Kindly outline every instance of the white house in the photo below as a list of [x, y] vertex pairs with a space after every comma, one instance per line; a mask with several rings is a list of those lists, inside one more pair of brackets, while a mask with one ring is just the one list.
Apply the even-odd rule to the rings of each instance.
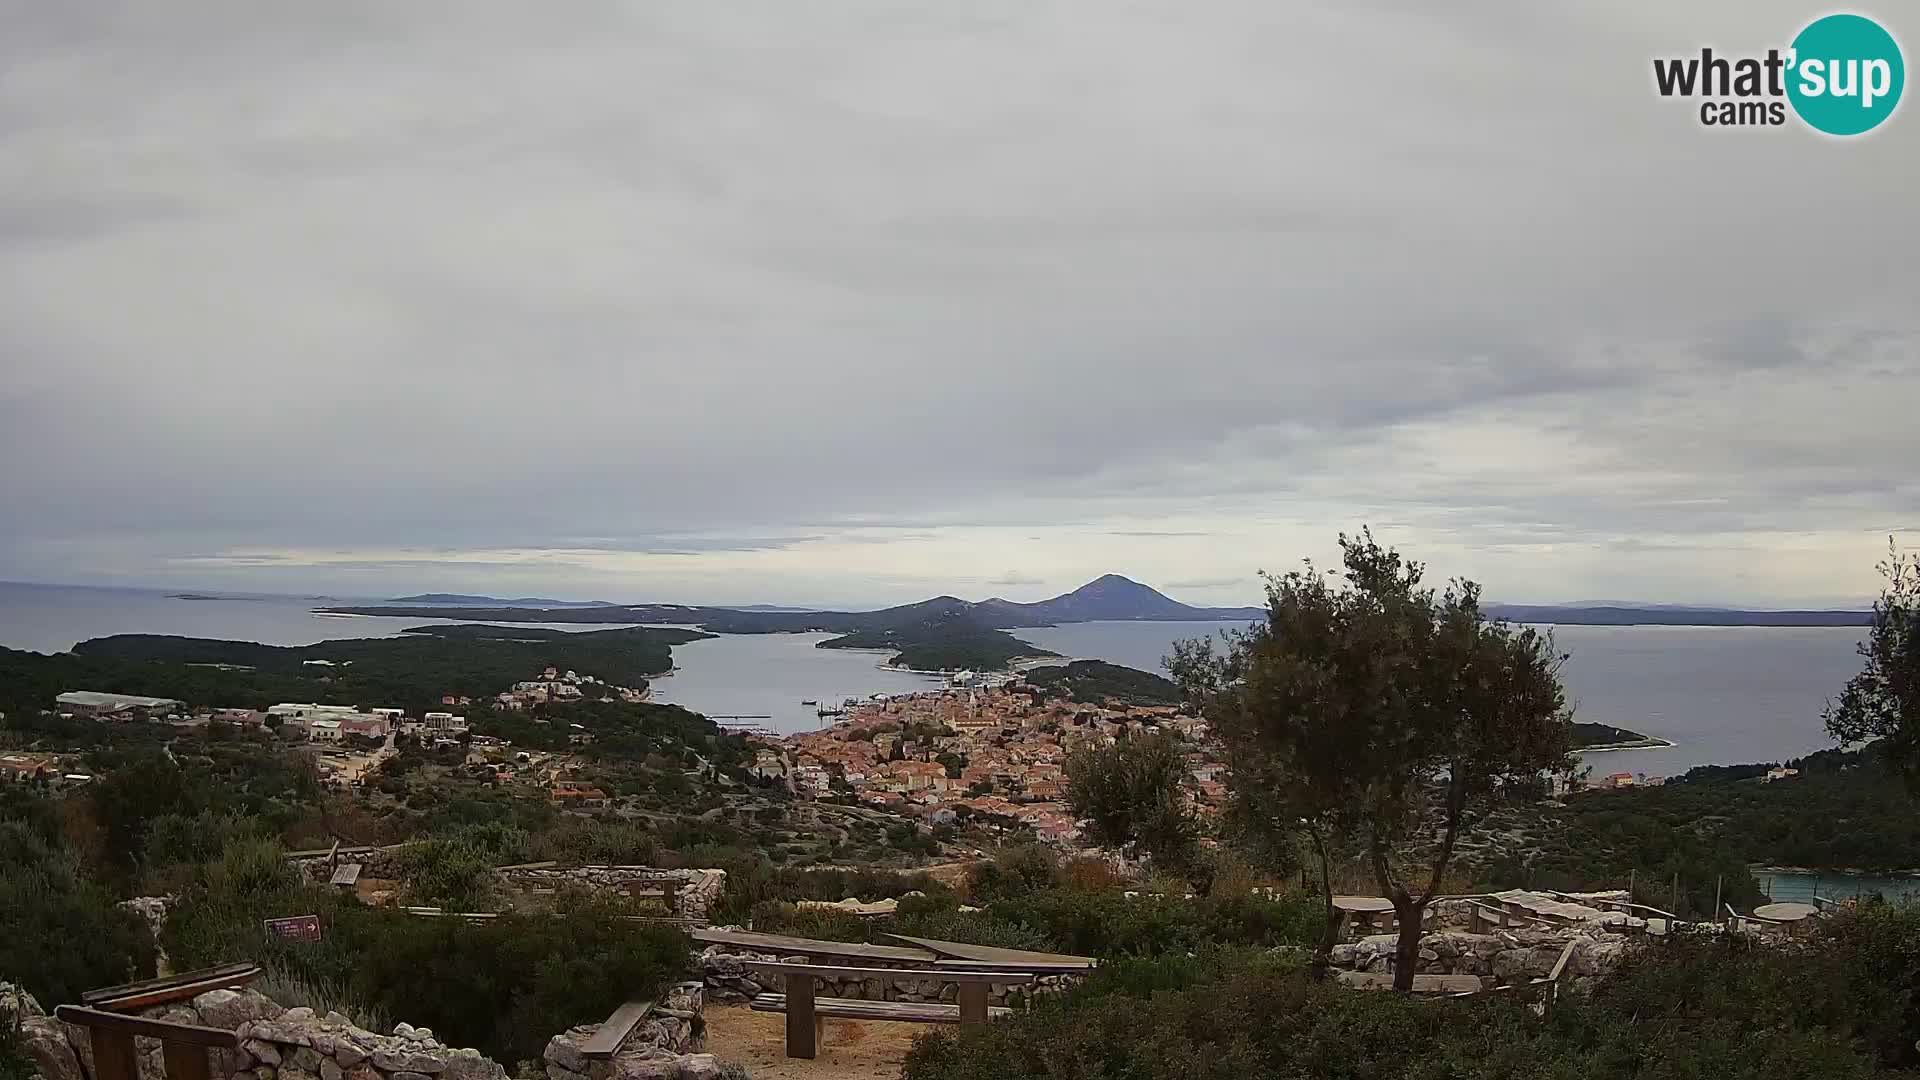
[[323, 719], [314, 719], [307, 722], [308, 737], [310, 741], [340, 742], [343, 735], [343, 724], [341, 720]]

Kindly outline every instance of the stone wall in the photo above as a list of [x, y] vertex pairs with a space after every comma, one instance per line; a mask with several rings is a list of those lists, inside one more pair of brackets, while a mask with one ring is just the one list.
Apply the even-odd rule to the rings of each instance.
[[[1596, 929], [1508, 930], [1488, 935], [1455, 930], [1429, 931], [1422, 936], [1416, 973], [1478, 975], [1486, 986], [1520, 983], [1549, 975], [1570, 940], [1575, 946], [1565, 974], [1581, 978], [1605, 973], [1615, 967], [1630, 946], [1624, 937]], [[1398, 935], [1381, 934], [1334, 946], [1330, 960], [1337, 967], [1360, 971], [1391, 973]]]
[[[495, 869], [496, 880], [503, 886], [530, 891], [575, 886], [594, 890], [628, 892], [637, 889], [671, 888], [676, 892], [674, 914], [703, 924], [725, 889], [726, 871], [718, 869], [672, 869], [641, 866], [584, 865], [580, 866], [512, 866]], [[406, 844], [390, 847], [339, 854], [339, 863], [360, 863], [362, 878], [400, 881], [406, 877]], [[290, 860], [309, 882], [326, 882], [332, 873], [327, 855], [310, 855]]]
[[[508, 1080], [505, 1068], [474, 1050], [450, 1048], [438, 1041], [430, 1030], [400, 1023], [389, 1036], [359, 1028], [338, 1013], [319, 1015], [307, 1008], [284, 1009], [257, 991], [216, 990], [187, 1001], [144, 1010], [147, 1018], [233, 1030], [241, 1039], [237, 1050], [208, 1049], [210, 1080]], [[703, 989], [698, 982], [675, 985], [636, 1027], [612, 1062], [587, 1062], [578, 1047], [599, 1025], [578, 1026], [550, 1040], [544, 1056], [548, 1080], [744, 1080], [744, 1071], [726, 1066], [704, 1052]], [[94, 1080], [90, 1031], [49, 1018], [29, 995], [19, 994], [20, 1025], [26, 1050], [43, 1080]], [[140, 1080], [163, 1080], [165, 1073], [158, 1040], [136, 1038]], [[0, 983], [0, 1021], [11, 1023], [16, 995], [10, 984]]]
[[[747, 961], [809, 963], [807, 957], [748, 952], [729, 946], [713, 945], [700, 952], [697, 957], [709, 999], [719, 1003], [745, 1003], [762, 992], [784, 993], [784, 976], [757, 974], [744, 967]], [[818, 996], [878, 1001], [957, 1003], [957, 985], [934, 979], [896, 979], [823, 976], [816, 981]], [[1079, 979], [1073, 975], [1044, 975], [1038, 982], [1021, 987], [993, 986], [989, 989], [989, 1004], [1001, 1007], [1017, 996], [1026, 998], [1059, 992]], [[926, 968], [927, 963], [861, 960], [857, 966], [875, 968]]]
[[610, 891], [662, 888], [674, 890], [673, 914], [704, 924], [725, 888], [726, 871], [718, 869], [668, 869], [638, 866], [579, 866], [575, 867], [507, 867], [495, 872], [503, 884], [523, 889], [555, 889], [570, 885]]
[[[257, 991], [214, 990], [187, 1001], [147, 1009], [141, 1014], [152, 1019], [233, 1030], [242, 1039], [238, 1049], [208, 1049], [210, 1077], [224, 1080], [506, 1080], [506, 1069], [474, 1050], [449, 1048], [434, 1039], [431, 1030], [400, 1024], [390, 1036], [361, 1029], [336, 1012], [321, 1016], [306, 1008], [284, 1009]], [[22, 1028], [32, 1033], [27, 1044], [40, 1074], [48, 1080], [92, 1080], [91, 1032], [44, 1016], [30, 1016]], [[160, 1042], [143, 1037], [136, 1039], [140, 1080], [161, 1080], [165, 1076]]]

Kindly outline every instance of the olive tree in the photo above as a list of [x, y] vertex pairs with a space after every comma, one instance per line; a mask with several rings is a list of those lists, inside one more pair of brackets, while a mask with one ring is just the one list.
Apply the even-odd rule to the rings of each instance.
[[1824, 715], [1828, 732], [1844, 745], [1876, 740], [1887, 762], [1899, 770], [1910, 790], [1920, 793], [1920, 560], [1890, 547], [1889, 557], [1878, 567], [1888, 582], [1874, 606], [1868, 639], [1857, 647], [1864, 660], [1863, 670], [1850, 680], [1838, 701], [1830, 702]]
[[[1363, 533], [1340, 537], [1344, 571], [1336, 578], [1311, 566], [1267, 581], [1267, 620], [1221, 641], [1183, 642], [1168, 665], [1228, 748], [1231, 786], [1251, 825], [1296, 831], [1304, 826], [1323, 856], [1330, 837], [1345, 837], [1360, 851], [1399, 921], [1394, 987], [1411, 990], [1423, 916], [1446, 873], [1466, 815], [1505, 790], [1529, 786], [1542, 772], [1570, 770], [1571, 719], [1550, 634], [1485, 618], [1477, 583], [1457, 579], [1439, 591], [1422, 585], [1424, 568]], [[1331, 926], [1331, 885], [1323, 885]]]
[[1067, 802], [1076, 816], [1086, 821], [1088, 838], [1099, 847], [1117, 850], [1132, 844], [1167, 868], [1181, 870], [1188, 868], [1198, 829], [1179, 786], [1187, 767], [1182, 749], [1167, 735], [1151, 734], [1121, 740], [1111, 747], [1078, 749], [1066, 760]]

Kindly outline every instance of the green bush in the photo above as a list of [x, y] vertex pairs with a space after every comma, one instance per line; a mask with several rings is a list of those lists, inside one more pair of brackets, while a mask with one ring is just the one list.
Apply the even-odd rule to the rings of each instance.
[[1039, 1001], [1033, 1010], [1002, 1023], [922, 1035], [906, 1061], [903, 1080], [1095, 1080], [1233, 1080], [1336, 1077], [1589, 1080], [1596, 1077], [1737, 1080], [1865, 1080], [1913, 1064], [1912, 985], [1919, 977], [1920, 913], [1879, 909], [1840, 919], [1822, 939], [1804, 945], [1758, 946], [1738, 941], [1681, 939], [1636, 953], [1590, 993], [1567, 991], [1546, 1019], [1507, 999], [1421, 1001], [1388, 994], [1360, 994], [1314, 981], [1294, 962], [1254, 950], [1212, 950], [1195, 955], [1112, 960], [1073, 994]]
[[1042, 935], [1055, 950], [1085, 955], [1156, 954], [1191, 951], [1210, 944], [1271, 945], [1310, 943], [1318, 938], [1322, 914], [1313, 897], [1298, 893], [1272, 900], [1254, 896], [1188, 899], [1156, 895], [1065, 889], [1050, 889], [991, 904], [987, 910], [997, 920], [1021, 925]]
[[1023, 844], [1002, 849], [991, 860], [973, 865], [968, 875], [967, 890], [970, 899], [977, 904], [1020, 897], [1052, 887], [1058, 882], [1058, 860], [1051, 850], [1039, 844]]
[[[368, 908], [350, 896], [299, 881], [270, 843], [234, 842], [183, 894], [164, 931], [168, 953], [182, 970], [244, 957], [261, 961], [277, 984], [297, 986], [309, 999], [333, 1002], [346, 1014], [428, 1025], [450, 1044], [475, 1047], [505, 1063], [537, 1058], [547, 1038], [573, 1025], [599, 1021], [629, 998], [652, 996], [685, 971], [690, 942], [671, 928], [626, 921], [632, 906], [568, 895], [558, 897], [553, 914], [505, 914], [484, 922], [410, 916], [394, 910]], [[266, 934], [262, 920], [305, 914], [318, 915], [324, 930], [320, 943], [291, 942]]]
[[869, 925], [866, 919], [846, 912], [815, 908], [803, 908], [788, 902], [769, 900], [754, 905], [751, 914], [751, 926], [755, 932], [779, 934], [823, 940], [860, 943], [869, 942]]
[[117, 907], [111, 894], [79, 875], [51, 807], [43, 800], [29, 800], [14, 791], [0, 805], [0, 973], [20, 985], [47, 1006], [78, 1002], [83, 991], [152, 975], [156, 953], [147, 927], [139, 917]]

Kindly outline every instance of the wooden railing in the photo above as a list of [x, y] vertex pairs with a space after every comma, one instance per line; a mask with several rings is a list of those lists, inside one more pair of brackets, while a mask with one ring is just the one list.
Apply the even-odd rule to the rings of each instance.
[[54, 1010], [57, 1018], [65, 1023], [88, 1029], [93, 1057], [93, 1080], [138, 1080], [139, 1073], [135, 1037], [142, 1036], [160, 1040], [167, 1080], [209, 1080], [208, 1049], [235, 1049], [239, 1042], [236, 1031], [153, 1020], [81, 1006], [63, 1005]]

